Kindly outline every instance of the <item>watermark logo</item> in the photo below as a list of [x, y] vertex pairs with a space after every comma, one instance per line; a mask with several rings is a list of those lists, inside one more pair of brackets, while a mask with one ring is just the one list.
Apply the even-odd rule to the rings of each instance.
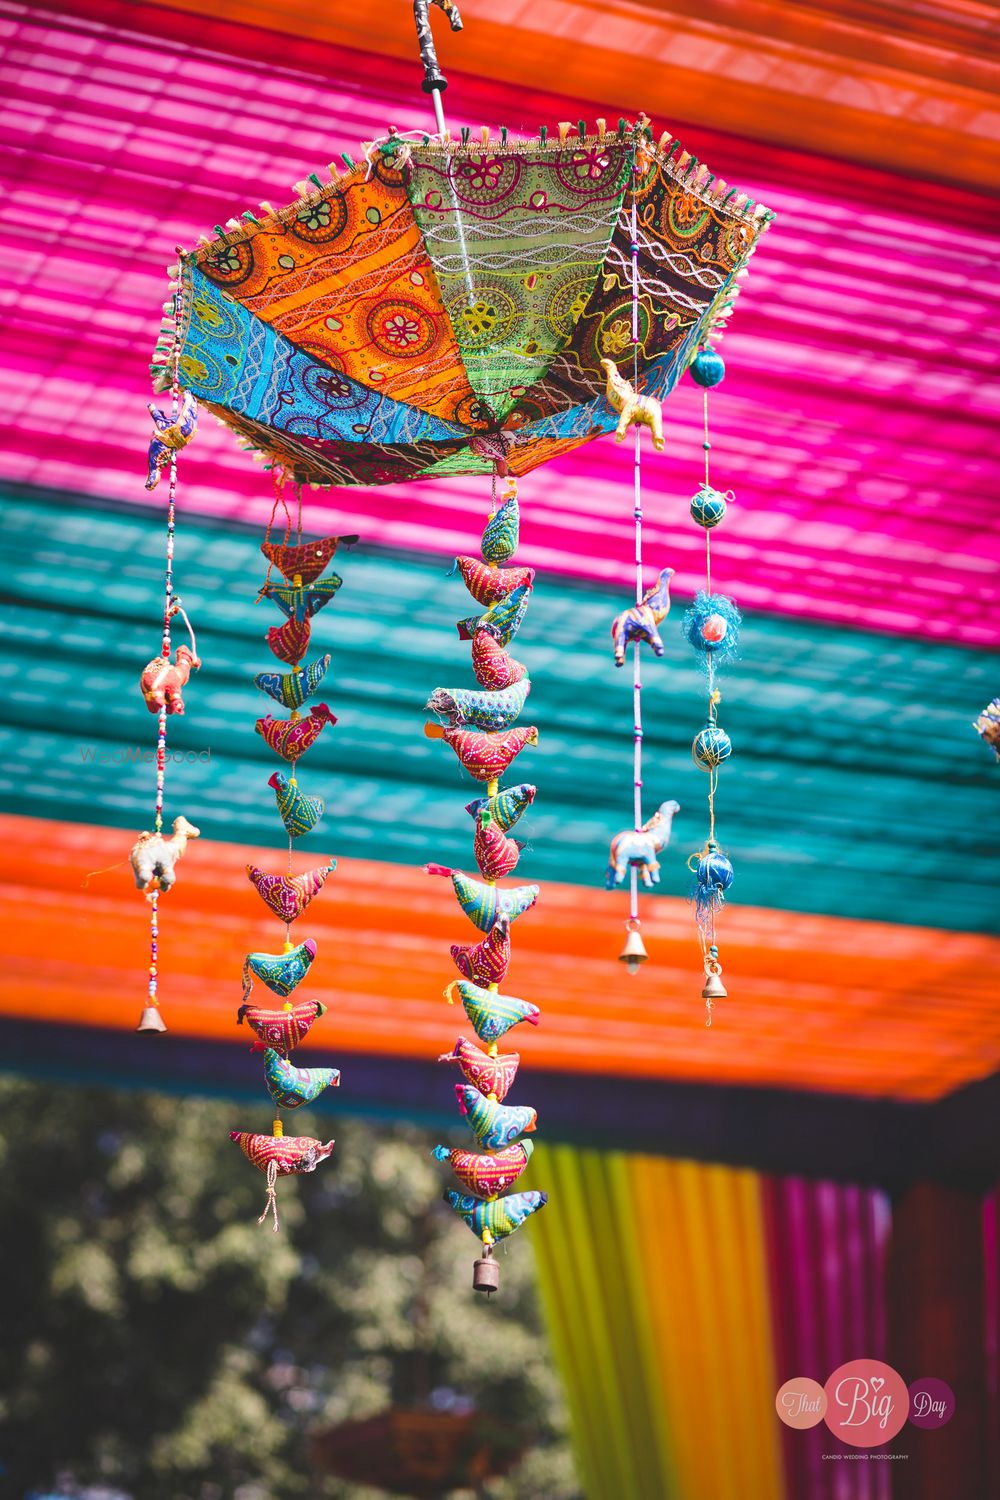
[[[94, 764], [103, 766], [136, 764], [149, 765], [156, 763], [156, 749], [148, 746], [104, 746], [79, 744], [77, 748], [81, 761], [86, 764]], [[166, 748], [164, 762], [191, 764], [199, 763], [208, 764], [211, 759], [211, 748], [183, 750], [178, 748]]]
[[932, 1377], [912, 1382], [909, 1388], [910, 1409], [909, 1414], [910, 1421], [919, 1428], [931, 1430], [944, 1426], [954, 1414], [956, 1402], [952, 1389], [945, 1381]]
[[909, 1414], [909, 1392], [900, 1375], [888, 1365], [876, 1360], [861, 1359], [846, 1363], [835, 1370], [826, 1383], [827, 1409], [825, 1420], [831, 1432], [850, 1446], [866, 1448], [886, 1444], [901, 1430]]
[[795, 1429], [804, 1430], [817, 1425], [824, 1418], [827, 1408], [827, 1397], [823, 1387], [816, 1381], [807, 1377], [797, 1377], [785, 1382], [777, 1393], [776, 1408], [779, 1416], [786, 1425]]

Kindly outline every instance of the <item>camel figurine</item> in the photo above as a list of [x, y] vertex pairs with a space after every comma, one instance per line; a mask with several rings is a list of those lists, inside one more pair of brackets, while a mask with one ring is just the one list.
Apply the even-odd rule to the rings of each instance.
[[657, 627], [666, 617], [670, 608], [669, 584], [674, 574], [673, 568], [664, 568], [659, 574], [656, 582], [648, 588], [640, 603], [625, 610], [614, 619], [611, 629], [616, 667], [624, 666], [626, 646], [632, 641], [644, 641], [651, 645], [656, 656], [662, 658], [665, 648]]
[[148, 409], [153, 420], [155, 430], [149, 441], [148, 454], [148, 473], [144, 488], [151, 490], [157, 486], [161, 471], [173, 453], [186, 446], [195, 433], [198, 419], [198, 404], [190, 392], [185, 392], [178, 421], [172, 422], [162, 410], [150, 402]]
[[148, 900], [157, 892], [167, 892], [176, 881], [175, 864], [185, 851], [188, 840], [200, 837], [200, 830], [181, 815], [174, 819], [172, 836], [143, 830], [138, 837], [129, 856], [135, 878], [136, 888], [145, 891]]
[[616, 835], [611, 841], [609, 862], [606, 879], [606, 888], [610, 890], [621, 884], [630, 865], [639, 868], [643, 885], [648, 888], [659, 883], [659, 863], [656, 856], [666, 847], [670, 839], [673, 816], [680, 810], [677, 801], [670, 800], [662, 803], [657, 811], [639, 830], [627, 829]]
[[140, 676], [140, 687], [148, 710], [152, 713], [157, 713], [164, 708], [168, 714], [185, 714], [181, 688], [188, 682], [191, 671], [200, 668], [201, 661], [187, 645], [177, 647], [175, 663], [161, 655], [149, 662]]
[[601, 359], [600, 364], [606, 375], [606, 397], [613, 410], [619, 413], [619, 420], [616, 431], [616, 442], [622, 443], [630, 426], [646, 426], [650, 429], [654, 450], [658, 452], [664, 452], [665, 444], [663, 433], [661, 403], [654, 397], [637, 393], [631, 383], [619, 374], [616, 364], [611, 359]]

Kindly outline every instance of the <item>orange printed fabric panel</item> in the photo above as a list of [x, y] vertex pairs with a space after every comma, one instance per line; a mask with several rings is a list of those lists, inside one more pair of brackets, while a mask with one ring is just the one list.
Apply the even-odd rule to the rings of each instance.
[[284, 335], [294, 346], [367, 388], [446, 420], [468, 420], [473, 394], [399, 169], [377, 156], [366, 181], [367, 167], [256, 224], [249, 220], [240, 235], [200, 249], [193, 258], [204, 274], [248, 311]]

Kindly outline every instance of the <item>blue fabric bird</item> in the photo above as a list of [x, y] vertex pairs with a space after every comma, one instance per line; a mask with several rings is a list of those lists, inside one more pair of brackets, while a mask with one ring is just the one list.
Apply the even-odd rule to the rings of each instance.
[[303, 667], [297, 668], [290, 673], [268, 672], [257, 674], [254, 678], [255, 686], [289, 709], [300, 708], [316, 690], [326, 673], [332, 658], [328, 654]]
[[292, 839], [297, 838], [311, 831], [323, 814], [325, 806], [323, 799], [309, 797], [302, 793], [295, 778], [277, 770], [269, 779], [268, 784], [275, 792], [277, 809], [287, 832]]
[[292, 1109], [311, 1102], [328, 1087], [340, 1085], [340, 1070], [333, 1068], [300, 1069], [292, 1065], [273, 1048], [267, 1048], [264, 1053], [264, 1075], [268, 1091], [275, 1105], [288, 1109]]

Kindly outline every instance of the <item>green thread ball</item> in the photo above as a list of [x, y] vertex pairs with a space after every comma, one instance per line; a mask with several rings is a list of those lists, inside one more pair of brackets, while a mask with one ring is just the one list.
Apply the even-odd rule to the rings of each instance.
[[712, 771], [732, 754], [732, 744], [730, 738], [718, 725], [710, 722], [696, 735], [692, 743], [692, 758], [695, 764], [705, 771]]
[[710, 486], [704, 486], [691, 498], [690, 511], [693, 521], [707, 530], [714, 528], [725, 518], [727, 507], [727, 497]]

